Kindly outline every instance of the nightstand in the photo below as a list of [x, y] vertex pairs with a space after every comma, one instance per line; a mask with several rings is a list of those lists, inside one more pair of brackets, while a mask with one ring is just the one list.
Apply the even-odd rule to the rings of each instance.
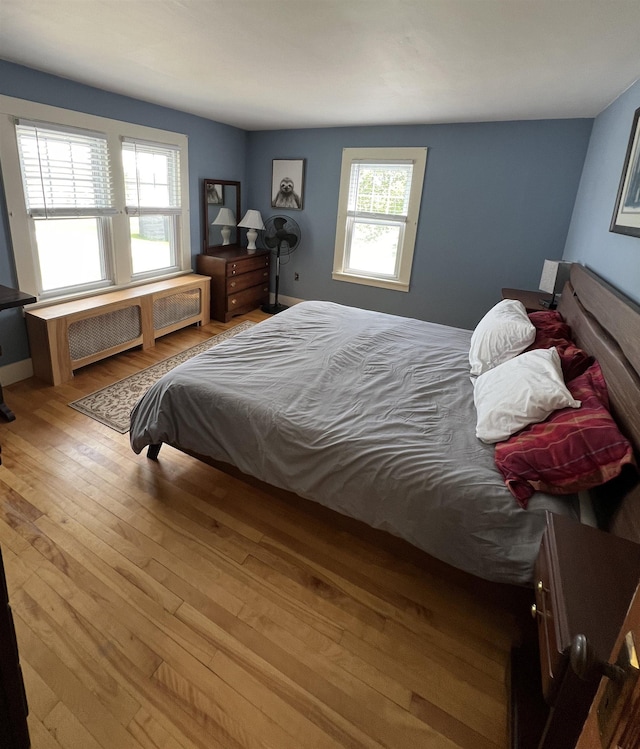
[[514, 299], [522, 302], [528, 312], [541, 311], [547, 311], [549, 308], [540, 303], [543, 300], [551, 302], [552, 296], [544, 292], [507, 288], [502, 288], [501, 293], [503, 299]]
[[269, 250], [260, 250], [250, 253], [245, 249], [233, 244], [196, 257], [197, 274], [211, 276], [211, 318], [226, 323], [235, 315], [246, 313], [269, 302], [270, 254]]
[[[528, 728], [528, 736], [512, 735], [512, 748], [569, 749], [575, 745], [599, 683], [600, 675], [595, 673], [587, 680], [579, 679], [569, 664], [569, 652], [574, 636], [584, 634], [598, 659], [607, 661], [640, 578], [640, 545], [578, 522], [567, 517], [547, 512], [545, 530], [535, 568], [535, 601], [531, 610], [537, 622], [541, 691], [548, 708], [539, 725]], [[512, 670], [512, 678], [517, 679], [519, 675]], [[524, 716], [520, 715], [519, 721], [524, 724]], [[540, 731], [533, 737], [532, 731]]]

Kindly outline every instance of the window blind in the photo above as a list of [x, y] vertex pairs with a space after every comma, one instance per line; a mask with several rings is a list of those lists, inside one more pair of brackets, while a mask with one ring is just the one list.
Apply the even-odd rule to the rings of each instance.
[[181, 213], [180, 169], [180, 154], [177, 146], [123, 138], [122, 153], [125, 180], [126, 208], [128, 215], [170, 214], [177, 215]]
[[113, 190], [106, 136], [101, 133], [20, 120], [15, 125], [27, 212], [34, 217], [68, 217], [109, 215], [115, 213]]
[[352, 163], [351, 168], [347, 215], [356, 218], [373, 218], [405, 221], [408, 213], [413, 169], [413, 161], [385, 163], [356, 161]]

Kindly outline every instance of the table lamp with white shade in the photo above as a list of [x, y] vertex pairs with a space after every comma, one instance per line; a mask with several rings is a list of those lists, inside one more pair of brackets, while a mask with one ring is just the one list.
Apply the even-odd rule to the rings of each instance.
[[549, 309], [555, 309], [557, 305], [556, 302], [556, 296], [562, 293], [565, 284], [569, 279], [572, 262], [545, 260], [539, 286], [539, 289], [552, 295], [551, 300], [540, 300], [541, 305]]
[[238, 226], [244, 228], [248, 228], [247, 237], [248, 242], [247, 251], [249, 254], [256, 252], [256, 246], [255, 242], [257, 237], [258, 230], [263, 230], [265, 227], [261, 215], [259, 211], [249, 209], [245, 214]]
[[230, 237], [231, 227], [235, 225], [236, 220], [233, 211], [227, 207], [222, 207], [219, 211], [211, 225], [221, 225], [222, 245], [230, 245]]

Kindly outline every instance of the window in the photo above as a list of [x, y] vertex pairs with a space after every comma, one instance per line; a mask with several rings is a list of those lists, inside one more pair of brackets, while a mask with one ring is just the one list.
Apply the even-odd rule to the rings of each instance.
[[0, 152], [19, 287], [43, 300], [80, 296], [100, 289], [115, 288], [191, 270], [188, 211], [187, 137], [173, 133], [0, 96]]
[[426, 161], [427, 148], [357, 149], [343, 149], [333, 279], [408, 291]]
[[181, 212], [179, 181], [179, 149], [156, 144], [124, 140], [122, 151], [126, 197], [126, 210], [129, 217], [129, 232], [131, 243], [132, 272], [135, 276], [175, 267], [178, 237], [177, 222]]
[[109, 262], [111, 255], [110, 216], [115, 213], [111, 174], [106, 136], [100, 133], [58, 128], [50, 125], [20, 120], [15, 126], [27, 215], [32, 220], [38, 263], [35, 269], [42, 294], [46, 295], [70, 287], [89, 288], [103, 285], [110, 281]]

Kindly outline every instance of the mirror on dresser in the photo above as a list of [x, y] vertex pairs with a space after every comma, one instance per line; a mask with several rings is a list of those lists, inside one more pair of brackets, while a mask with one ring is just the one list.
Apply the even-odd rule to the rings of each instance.
[[234, 245], [239, 244], [240, 234], [237, 224], [241, 219], [241, 186], [239, 181], [235, 181], [212, 179], [203, 179], [202, 191], [204, 229], [203, 252], [206, 254], [211, 251], [219, 249], [227, 244]]

